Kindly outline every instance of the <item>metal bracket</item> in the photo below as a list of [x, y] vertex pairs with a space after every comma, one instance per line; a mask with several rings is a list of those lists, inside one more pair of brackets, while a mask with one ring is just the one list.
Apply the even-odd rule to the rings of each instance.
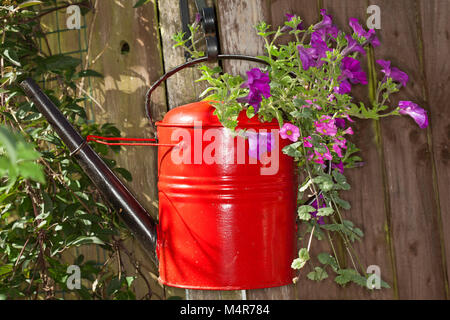
[[[205, 0], [195, 0], [196, 7], [199, 15], [200, 15], [200, 22], [202, 25], [205, 34], [206, 48], [206, 55], [209, 62], [216, 61], [219, 54], [219, 46], [216, 15], [215, 12], [214, 7], [207, 7]], [[185, 39], [189, 38], [190, 32], [188, 25], [190, 21], [188, 0], [180, 0], [180, 13], [182, 25], [182, 30], [185, 34]], [[191, 55], [186, 51], [185, 54], [186, 62], [191, 59]], [[185, 45], [190, 46], [192, 42], [188, 41]]]

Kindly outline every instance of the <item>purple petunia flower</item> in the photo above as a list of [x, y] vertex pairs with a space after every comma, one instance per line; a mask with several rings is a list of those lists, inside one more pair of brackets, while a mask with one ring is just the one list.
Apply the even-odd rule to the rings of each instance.
[[376, 61], [382, 68], [381, 72], [382, 71], [385, 75], [385, 80], [384, 78], [383, 83], [387, 78], [391, 78], [395, 81], [398, 82], [403, 86], [407, 86], [406, 85], [409, 79], [408, 75], [404, 72], [395, 67], [390, 67], [391, 63], [390, 61], [384, 60], [378, 60]]
[[[318, 207], [322, 208], [326, 207], [325, 203], [323, 201], [323, 196], [321, 193], [311, 204], [312, 207], [316, 209], [320, 208]], [[313, 211], [315, 212], [310, 212], [310, 215], [315, 218], [317, 219], [318, 224], [322, 225], [325, 224], [323, 216], [320, 216], [317, 218], [317, 215], [318, 211]], [[319, 205], [318, 206], [317, 200], [319, 200], [319, 202], [323, 202]]]
[[337, 134], [337, 130], [338, 130], [335, 123], [335, 119], [329, 116], [325, 115], [319, 119], [319, 121], [314, 121], [314, 125], [315, 127], [317, 132], [323, 135], [331, 136], [335, 136]]
[[303, 46], [299, 45], [297, 47], [299, 54], [300, 59], [302, 63], [302, 67], [305, 71], [309, 69], [311, 67], [316, 67], [316, 60], [317, 58], [316, 49], [312, 48], [304, 48]]
[[288, 139], [294, 142], [296, 142], [298, 139], [300, 135], [300, 132], [298, 127], [290, 123], [284, 123], [283, 127], [281, 128], [279, 132], [280, 136], [284, 139]]
[[268, 73], [263, 73], [259, 68], [254, 68], [247, 72], [247, 81], [241, 85], [242, 88], [249, 88], [249, 92], [248, 96], [236, 99], [240, 103], [245, 103], [249, 104], [253, 106], [256, 113], [259, 110], [263, 95], [266, 99], [271, 96], [270, 89], [270, 79]]
[[375, 47], [379, 46], [380, 44], [379, 40], [376, 35], [374, 29], [370, 29], [369, 31], [365, 31], [363, 27], [359, 24], [358, 19], [354, 18], [350, 18], [349, 21], [349, 25], [358, 36], [366, 39], [366, 42], [371, 44]]
[[354, 58], [348, 57], [344, 57], [342, 60], [340, 68], [341, 68], [341, 74], [338, 78], [338, 81], [340, 81], [339, 87], [335, 87], [334, 90], [336, 93], [343, 94], [347, 93], [351, 91], [351, 83], [356, 84], [356, 83], [367, 84], [367, 78], [365, 72], [361, 70], [360, 62]]
[[338, 164], [332, 163], [332, 169], [337, 169], [339, 173], [343, 174], [344, 172], [344, 166], [342, 161], [341, 160]]
[[195, 22], [196, 24], [200, 23], [201, 19], [202, 21], [202, 16], [201, 14], [197, 12], [195, 15]]
[[348, 44], [346, 48], [342, 51], [342, 55], [345, 56], [351, 53], [356, 51], [361, 53], [363, 55], [367, 54], [366, 53], [364, 49], [361, 45], [359, 45], [357, 41], [350, 36], [348, 35], [345, 36]]
[[345, 119], [341, 118], [335, 118], [335, 123], [337, 127], [343, 129], [345, 126]]
[[410, 101], [399, 101], [399, 103], [398, 107], [400, 108], [399, 113], [403, 115], [408, 115], [414, 119], [414, 120], [419, 126], [422, 130], [428, 126], [428, 122], [427, 111], [420, 107], [416, 104]]
[[351, 85], [349, 81], [345, 80], [343, 80], [339, 85], [338, 87], [334, 87], [334, 92], [340, 94], [345, 94], [351, 92]]
[[250, 91], [257, 91], [261, 94], [266, 98], [268, 98], [271, 96], [270, 91], [270, 79], [268, 73], [264, 73], [258, 68], [254, 68], [249, 71], [245, 72], [247, 73], [247, 81], [240, 87], [246, 87], [250, 89]]
[[367, 79], [366, 75], [364, 71], [363, 72], [360, 65], [360, 61], [350, 57], [345, 57], [342, 59], [341, 66], [341, 72], [342, 70], [341, 76], [339, 76], [338, 80], [342, 80], [347, 79], [352, 83], [356, 83], [367, 84]]
[[[287, 21], [292, 21], [296, 15], [294, 14], [295, 15], [287, 13], [286, 12], [285, 17], [289, 20]], [[288, 26], [284, 26], [281, 31], [284, 32], [290, 31], [293, 30], [292, 28]], [[302, 22], [296, 26], [296, 30], [303, 30], [303, 26]]]
[[348, 134], [353, 135], [354, 133], [352, 127], [349, 127], [343, 131], [344, 136], [346, 134]]
[[311, 48], [306, 48], [300, 45], [297, 46], [301, 62], [302, 62], [302, 66], [305, 71], [312, 67], [320, 67], [326, 62], [321, 59], [326, 57], [326, 52], [331, 50], [326, 43], [319, 34], [313, 33], [311, 39], [311, 43], [310, 41]]
[[321, 9], [320, 12], [323, 18], [321, 22], [318, 23], [313, 27], [315, 31], [313, 32], [312, 37], [315, 35], [315, 36], [319, 36], [325, 41], [327, 41], [327, 39], [330, 36], [335, 39], [337, 38], [339, 31], [339, 30], [336, 26], [332, 24], [332, 16], [327, 14], [325, 9]]
[[332, 16], [327, 14], [326, 13], [326, 9], [321, 9], [320, 12], [323, 18], [322, 21], [314, 25], [314, 30], [326, 29], [331, 27], [332, 25]]
[[249, 141], [249, 150], [248, 152], [250, 157], [256, 159], [261, 160], [261, 155], [267, 152], [270, 152], [275, 144], [275, 138], [273, 134], [269, 132], [260, 132], [247, 131], [245, 134]]

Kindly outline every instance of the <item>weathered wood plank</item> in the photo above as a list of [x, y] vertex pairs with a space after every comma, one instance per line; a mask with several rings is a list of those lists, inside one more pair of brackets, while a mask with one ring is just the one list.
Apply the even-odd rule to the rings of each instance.
[[[157, 15], [155, 3], [150, 3], [137, 9], [132, 8], [133, 2], [120, 0], [112, 2], [98, 1], [98, 15], [93, 26], [92, 40], [90, 46], [89, 67], [103, 74], [105, 79], [92, 79], [92, 96], [104, 107], [104, 113], [94, 104], [93, 109], [98, 123], [110, 122], [115, 124], [122, 132], [125, 137], [149, 137], [153, 136], [144, 112], [144, 97], [146, 90], [162, 73], [162, 66], [157, 25]], [[126, 183], [140, 201], [155, 218], [157, 214], [157, 152], [156, 148], [128, 147], [123, 149], [115, 158], [119, 166], [126, 168], [131, 172], [134, 180], [130, 183]], [[143, 262], [147, 277], [152, 280], [153, 291], [160, 297], [164, 296], [163, 288], [155, 279], [156, 269], [136, 243], [130, 244], [130, 250], [136, 253], [138, 260]], [[165, 108], [165, 97], [164, 90], [155, 92], [153, 100], [159, 108]], [[135, 285], [136, 294], [138, 298], [147, 293], [147, 287], [144, 281], [137, 281]], [[122, 50], [126, 42], [129, 47], [128, 53]], [[88, 26], [93, 16], [88, 16]]]
[[[396, 255], [395, 259], [398, 279], [398, 293], [400, 299], [436, 299], [445, 298], [444, 279], [439, 231], [437, 206], [434, 194], [432, 164], [430, 154], [431, 150], [428, 141], [427, 130], [420, 130], [411, 118], [404, 117], [400, 118], [391, 118], [381, 121], [381, 136], [386, 164], [386, 176], [389, 195], [393, 240]], [[392, 64], [409, 73], [410, 81], [404, 90], [392, 98], [391, 104], [395, 105], [401, 100], [413, 100], [426, 109], [430, 107], [425, 103], [422, 89], [424, 85], [420, 62], [423, 57], [420, 48], [417, 20], [418, 13], [415, 4], [407, 0], [390, 1], [369, 1], [380, 6], [382, 15], [382, 27], [380, 33], [383, 46], [376, 49], [376, 58], [392, 60]]]
[[[254, 26], [261, 21], [270, 21], [270, 11], [269, 2], [265, 0], [244, 1], [234, 0], [217, 0], [217, 4], [219, 20], [219, 27], [221, 47], [222, 53], [239, 54], [244, 54], [254, 56], [263, 54], [264, 46], [264, 41], [256, 33]], [[222, 63], [224, 71], [233, 74], [239, 74], [245, 77], [245, 72], [255, 67], [261, 66], [256, 63], [244, 61], [225, 61]]]
[[448, 117], [448, 104], [450, 100], [450, 92], [448, 85], [450, 78], [450, 63], [448, 57], [450, 50], [450, 23], [448, 19], [450, 12], [450, 1], [419, 1], [420, 27], [422, 31], [423, 69], [425, 80], [424, 94], [426, 103], [429, 107], [430, 125], [428, 143], [432, 145], [432, 156], [434, 167], [433, 181], [435, 186], [435, 194], [440, 216], [438, 220], [440, 225], [441, 241], [445, 265], [446, 279], [446, 288], [447, 300], [449, 296], [450, 254], [450, 203], [448, 183], [450, 179], [450, 156], [449, 152], [450, 130], [450, 123]]
[[[361, 228], [365, 234], [362, 242], [354, 244], [355, 251], [360, 258], [364, 269], [371, 265], [377, 265], [380, 269], [382, 278], [390, 284], [391, 289], [386, 289], [369, 291], [365, 288], [354, 285], [337, 292], [337, 298], [344, 299], [377, 299], [386, 298], [390, 299], [395, 296], [394, 287], [395, 279], [391, 257], [392, 256], [389, 243], [390, 235], [389, 231], [388, 214], [385, 207], [384, 194], [384, 184], [382, 176], [382, 166], [384, 162], [383, 156], [377, 146], [377, 123], [369, 120], [360, 120], [355, 123], [355, 134], [351, 139], [361, 150], [364, 166], [360, 168], [349, 169], [345, 172], [352, 187], [351, 191], [341, 193], [351, 203], [352, 209], [342, 213]], [[366, 21], [366, 11], [368, 4], [362, 1], [352, 0], [347, 0], [336, 2], [328, 0], [323, 0], [323, 6], [333, 17], [334, 23], [344, 31], [350, 34], [353, 32], [348, 24], [350, 17], [358, 18], [361, 24], [365, 27]], [[363, 101], [366, 105], [370, 105], [370, 100], [368, 94], [368, 86], [353, 86], [352, 92], [357, 101]], [[368, 55], [362, 62], [363, 68], [368, 75], [367, 63], [370, 58]], [[351, 267], [350, 261], [347, 260], [347, 267]], [[362, 273], [367, 270], [358, 270]]]

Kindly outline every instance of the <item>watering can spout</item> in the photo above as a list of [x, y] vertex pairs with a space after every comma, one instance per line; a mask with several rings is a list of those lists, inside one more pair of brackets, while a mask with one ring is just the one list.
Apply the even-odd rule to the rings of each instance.
[[157, 263], [155, 251], [156, 247], [156, 223], [150, 215], [100, 157], [86, 142], [63, 115], [55, 105], [32, 79], [27, 79], [20, 83], [20, 84], [27, 96], [33, 101], [35, 105], [52, 126], [61, 139], [66, 145], [77, 162], [92, 181], [102, 195], [121, 218], [142, 245], [154, 262]]

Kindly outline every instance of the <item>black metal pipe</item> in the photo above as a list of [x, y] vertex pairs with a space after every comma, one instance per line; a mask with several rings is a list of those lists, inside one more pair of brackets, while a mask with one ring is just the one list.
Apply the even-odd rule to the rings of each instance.
[[73, 127], [51, 100], [47, 97], [36, 83], [31, 79], [27, 79], [20, 83], [20, 84], [26, 94], [34, 103], [38, 109], [50, 123], [61, 139], [66, 144], [72, 155], [77, 161], [84, 171], [90, 178], [96, 187], [111, 206], [119, 215], [127, 226], [149, 254], [156, 264], [157, 262], [155, 253], [156, 245], [156, 223], [149, 214], [119, 179]]

